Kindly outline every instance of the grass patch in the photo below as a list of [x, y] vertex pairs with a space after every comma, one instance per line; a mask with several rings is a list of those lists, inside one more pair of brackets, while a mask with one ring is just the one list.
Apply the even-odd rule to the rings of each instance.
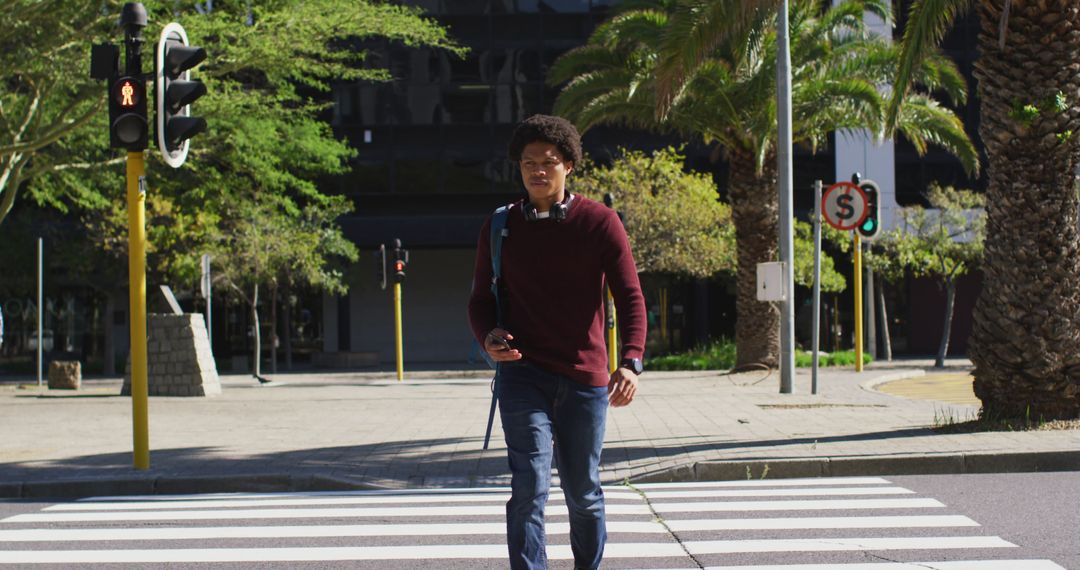
[[[685, 352], [649, 358], [645, 363], [646, 369], [657, 371], [713, 370], [729, 370], [735, 366], [736, 356], [734, 341], [720, 340], [707, 345], [697, 347]], [[832, 353], [819, 353], [819, 366], [855, 366], [855, 351], [840, 351]], [[795, 351], [795, 367], [809, 368], [812, 364], [811, 352], [806, 351]], [[863, 353], [864, 365], [873, 361], [870, 355]]]
[[1025, 417], [1014, 418], [994, 416], [989, 416], [982, 411], [964, 418], [958, 417], [952, 409], [935, 409], [934, 420], [931, 428], [936, 432], [944, 434], [1004, 431], [1039, 431], [1072, 430], [1080, 429], [1080, 418], [1074, 419], [1045, 420], [1041, 418]]

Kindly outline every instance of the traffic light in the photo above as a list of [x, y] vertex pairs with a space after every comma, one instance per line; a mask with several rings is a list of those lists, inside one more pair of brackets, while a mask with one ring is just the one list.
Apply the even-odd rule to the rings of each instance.
[[876, 183], [870, 180], [864, 180], [859, 183], [859, 186], [863, 191], [866, 196], [867, 204], [867, 214], [864, 220], [857, 228], [858, 233], [865, 239], [874, 239], [880, 232], [880, 192]]
[[162, 31], [155, 56], [156, 98], [156, 138], [158, 147], [166, 163], [175, 168], [181, 166], [186, 159], [190, 138], [206, 130], [207, 126], [204, 118], [190, 116], [190, 105], [208, 91], [202, 81], [190, 80], [190, 69], [205, 60], [207, 55], [203, 48], [190, 46], [184, 28], [175, 22], [167, 25]]
[[402, 248], [402, 244], [400, 239], [394, 238], [391, 253], [392, 253], [394, 274], [393, 277], [394, 283], [402, 283], [405, 279], [405, 271], [408, 261], [409, 256], [408, 251]]
[[116, 74], [109, 81], [109, 100], [110, 144], [111, 148], [125, 148], [132, 151], [144, 150], [147, 145], [147, 134], [148, 128], [146, 94], [146, 84], [140, 78], [132, 76], [121, 76]]

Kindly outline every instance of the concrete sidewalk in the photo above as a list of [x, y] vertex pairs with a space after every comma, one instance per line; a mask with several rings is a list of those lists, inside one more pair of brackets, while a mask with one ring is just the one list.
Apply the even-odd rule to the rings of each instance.
[[[0, 386], [0, 498], [110, 494], [508, 485], [505, 451], [497, 418], [490, 450], [481, 450], [490, 397], [490, 372], [484, 371], [411, 372], [401, 384], [385, 373], [314, 373], [277, 375], [272, 384], [260, 385], [248, 376], [222, 376], [223, 396], [212, 398], [151, 397], [150, 402], [151, 469], [139, 472], [132, 467], [131, 400], [119, 395], [121, 380], [88, 381], [79, 392], [40, 391], [35, 387]], [[1080, 431], [1002, 432], [939, 435], [930, 426], [974, 418], [978, 407], [892, 396], [872, 389], [884, 381], [924, 376], [932, 360], [872, 364], [861, 374], [849, 369], [821, 369], [819, 395], [810, 395], [810, 370], [798, 369], [794, 394], [778, 394], [779, 374], [749, 373], [728, 376], [715, 372], [646, 372], [638, 399], [629, 407], [610, 410], [602, 472], [604, 482], [850, 475], [1080, 469]], [[970, 370], [969, 361], [949, 361], [949, 372]]]

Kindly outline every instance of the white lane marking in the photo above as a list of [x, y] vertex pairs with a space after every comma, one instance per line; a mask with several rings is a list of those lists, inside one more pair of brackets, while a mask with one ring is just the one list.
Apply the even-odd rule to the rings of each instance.
[[707, 490], [669, 491], [654, 491], [644, 493], [650, 499], [685, 498], [757, 497], [814, 496], [854, 496], [914, 494], [914, 491], [898, 487], [858, 487], [856, 488], [816, 488], [768, 489]]
[[708, 567], [704, 570], [1016, 570], [1021, 568], [1025, 570], [1065, 570], [1063, 567], [1049, 560], [969, 560], [962, 561], [915, 562], [899, 563], [863, 563], [841, 564], [810, 564], [776, 565], [730, 566], [714, 566]]
[[[460, 516], [505, 516], [505, 505], [464, 505], [449, 507], [409, 507], [258, 509], [172, 511], [98, 512], [33, 513], [17, 515], [3, 519], [0, 523], [128, 521], [272, 519], [393, 517]], [[607, 505], [605, 510], [608, 515], [648, 515], [652, 513], [645, 504]], [[567, 516], [567, 510], [564, 505], [551, 505], [545, 511], [550, 516]]]
[[[165, 502], [157, 501], [133, 502], [87, 502], [63, 503], [45, 507], [44, 511], [91, 511], [214, 508], [303, 506], [338, 505], [433, 503], [504, 503], [510, 498], [510, 494], [425, 495], [305, 498], [230, 499], [178, 500]], [[639, 494], [626, 492], [605, 492], [604, 499], [642, 501]], [[549, 501], [556, 504], [564, 501], [562, 496], [554, 489]]]
[[854, 499], [808, 500], [758, 501], [685, 502], [681, 503], [651, 503], [653, 508], [659, 513], [739, 511], [821, 510], [872, 509], [929, 508], [938, 508], [946, 506], [935, 499], [925, 498], [911, 498], [909, 499]]
[[720, 487], [777, 487], [800, 486], [834, 486], [857, 485], [873, 485], [892, 484], [888, 480], [877, 477], [838, 477], [834, 478], [822, 477], [820, 478], [801, 478], [789, 479], [722, 481], [655, 483], [634, 483], [633, 486], [642, 490], [668, 488], [697, 488]]
[[[507, 556], [505, 545], [411, 545], [403, 546], [273, 548], [166, 549], [130, 550], [0, 551], [0, 564], [59, 563], [77, 564], [100, 563], [181, 563], [208, 562], [263, 562], [361, 560], [502, 559]], [[676, 543], [612, 543], [605, 547], [605, 558], [684, 557], [684, 551]], [[568, 560], [573, 558], [570, 545], [550, 545], [548, 549], [548, 559]]]
[[938, 516], [875, 516], [853, 517], [808, 517], [684, 520], [664, 519], [667, 526], [677, 532], [720, 530], [824, 529], [874, 528], [921, 528], [944, 527], [972, 527], [981, 526], [977, 522], [965, 516], [957, 515], [942, 515]]
[[1005, 548], [1017, 546], [995, 536], [964, 536], [960, 537], [864, 538], [781, 539], [701, 541], [686, 541], [682, 543], [692, 555], [736, 553], [793, 552], [863, 551], [886, 550], [913, 550], [979, 548]]
[[[156, 528], [45, 529], [0, 530], [0, 542], [178, 540], [232, 539], [243, 538], [315, 538], [348, 537], [426, 536], [471, 535], [505, 535], [507, 525], [500, 523], [327, 525], [206, 527]], [[608, 521], [607, 528], [609, 533], [637, 533], [666, 534], [665, 527], [655, 522]], [[547, 523], [546, 528], [548, 536], [569, 535], [569, 523]]]

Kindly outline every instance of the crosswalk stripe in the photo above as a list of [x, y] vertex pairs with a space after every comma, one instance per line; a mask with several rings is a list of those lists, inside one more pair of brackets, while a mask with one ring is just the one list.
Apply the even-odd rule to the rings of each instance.
[[[253, 548], [114, 550], [10, 551], [0, 551], [0, 564], [59, 563], [80, 564], [95, 563], [184, 563], [207, 562], [266, 562], [364, 560], [500, 559], [507, 558], [506, 545], [410, 545], [403, 546]], [[686, 555], [676, 543], [613, 543], [605, 547], [605, 558], [681, 557]], [[569, 545], [548, 545], [548, 559], [567, 560], [574, 558]]]
[[[465, 505], [449, 507], [411, 507], [259, 509], [168, 511], [31, 513], [16, 515], [3, 519], [0, 523], [67, 522], [186, 520], [338, 518], [456, 516], [505, 516], [505, 505]], [[652, 512], [643, 504], [614, 504], [606, 506], [606, 514], [611, 515], [648, 515]], [[550, 516], [566, 516], [568, 511], [564, 505], [549, 505], [545, 512]]]
[[961, 537], [915, 537], [893, 538], [842, 538], [796, 539], [726, 540], [714, 541], [686, 541], [682, 543], [692, 555], [739, 553], [785, 552], [817, 552], [840, 551], [950, 549], [973, 548], [1004, 548], [1017, 546], [995, 536], [965, 536]]
[[[0, 542], [87, 541], [187, 540], [254, 538], [309, 538], [476, 535], [505, 535], [506, 525], [501, 522], [490, 523], [331, 525], [207, 527], [153, 528], [49, 529], [0, 530]], [[656, 522], [608, 521], [607, 526], [608, 533], [657, 534], [666, 534], [668, 530]], [[548, 536], [569, 535], [569, 523], [548, 523], [546, 529]]]
[[676, 520], [665, 519], [665, 523], [672, 531], [679, 532], [718, 530], [774, 530], [797, 529], [844, 529], [867, 528], [920, 528], [943, 527], [971, 527], [980, 526], [977, 522], [965, 516], [957, 515], [936, 515], [934, 516], [875, 516], [853, 517], [795, 517], [773, 518], [723, 519]]
[[[63, 503], [46, 507], [44, 511], [88, 511], [211, 508], [295, 506], [339, 505], [432, 503], [504, 503], [511, 498], [509, 494], [470, 494], [464, 495], [429, 496], [388, 496], [301, 498], [259, 499], [215, 499], [184, 501], [154, 502], [85, 502]], [[625, 492], [605, 492], [605, 500], [625, 500], [642, 501], [639, 494]], [[560, 503], [563, 499], [556, 489], [549, 499], [554, 503]]]
[[[222, 548], [200, 549], [13, 551], [0, 552], [0, 563], [149, 563], [283, 561], [461, 559], [481, 559], [502, 558], [506, 556], [506, 545], [411, 545], [405, 546], [263, 548]], [[987, 548], [1016, 546], [996, 537], [931, 537], [927, 538], [881, 539], [864, 538], [807, 540], [797, 539], [684, 542], [685, 546], [693, 555], [727, 553], [790, 552], [861, 550]], [[605, 558], [634, 558], [681, 557], [685, 554], [677, 543], [610, 543], [605, 550]], [[548, 557], [552, 559], [569, 559], [573, 557], [568, 545], [548, 546]]]
[[761, 489], [717, 490], [663, 491], [656, 491], [648, 492], [647, 496], [651, 499], [685, 498], [760, 497], [809, 496], [842, 496], [914, 494], [914, 491], [898, 487], [863, 487], [859, 488], [805, 488]]
[[923, 498], [911, 498], [909, 499], [853, 499], [807, 500], [757, 501], [684, 502], [678, 503], [669, 503], [651, 502], [652, 506], [660, 513], [698, 512], [740, 511], [818, 510], [876, 509], [937, 508], [946, 506], [935, 499]]
[[707, 566], [704, 570], [1016, 570], [1020, 568], [1027, 570], [1065, 570], [1063, 567], [1049, 560], [969, 560], [963, 561], [876, 563], [827, 564], [762, 565], [740, 566]]
[[664, 483], [636, 483], [632, 486], [641, 489], [685, 488], [734, 487], [777, 487], [800, 486], [839, 486], [862, 485], [878, 485], [891, 484], [888, 480], [878, 477], [844, 477], [826, 478], [817, 478], [771, 479], [773, 480], [762, 479], [731, 481], [678, 482]]

